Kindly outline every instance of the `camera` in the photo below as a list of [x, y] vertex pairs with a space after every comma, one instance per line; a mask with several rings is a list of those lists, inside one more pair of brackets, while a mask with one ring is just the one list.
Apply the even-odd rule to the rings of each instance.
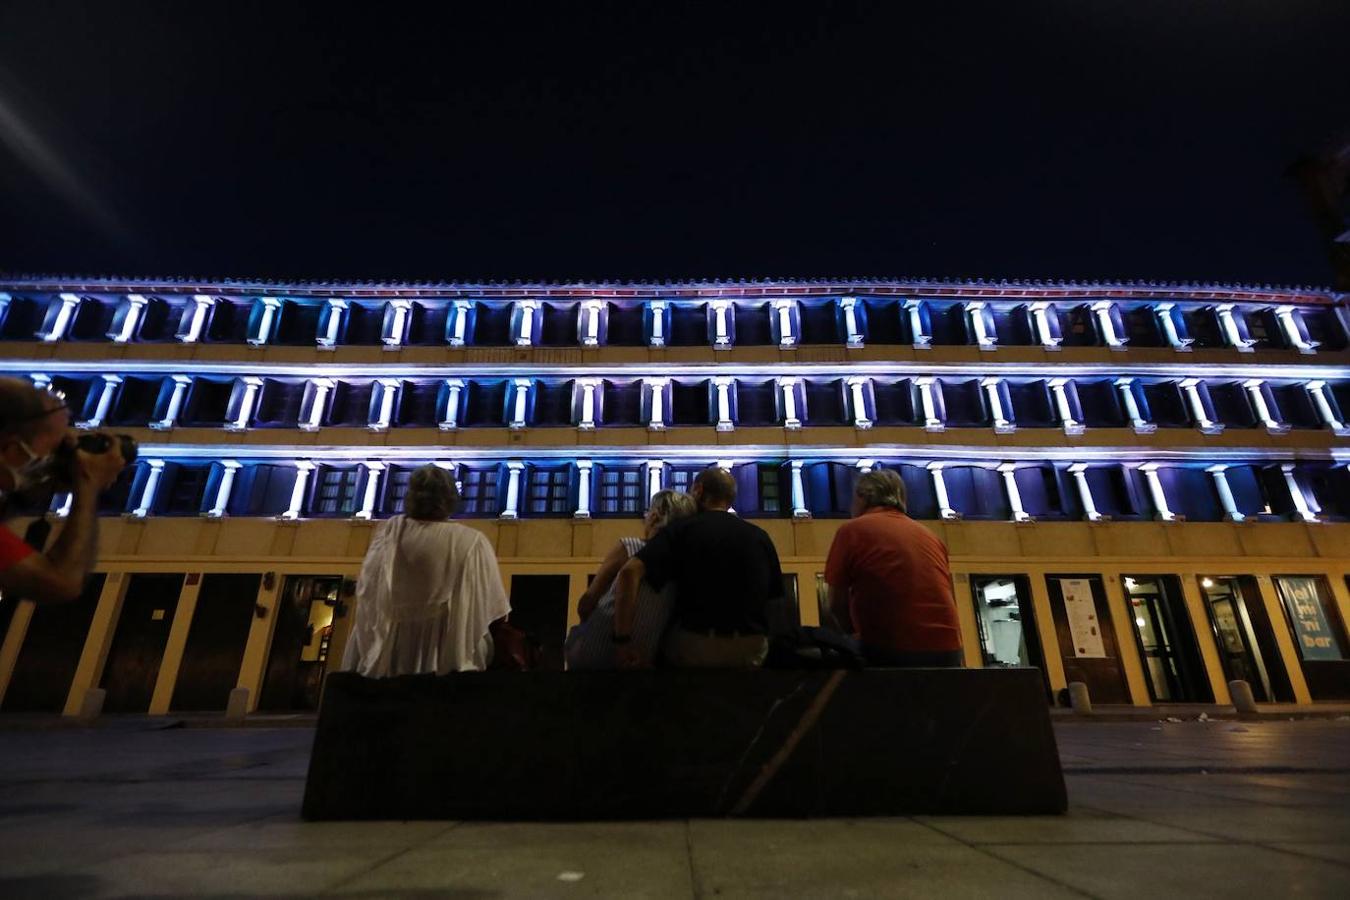
[[130, 435], [94, 433], [80, 435], [73, 444], [62, 444], [55, 451], [50, 461], [34, 478], [34, 485], [24, 492], [30, 495], [72, 490], [76, 477], [76, 450], [96, 455], [108, 452], [115, 445], [120, 448], [122, 458], [128, 466], [136, 460], [138, 453], [138, 444]]

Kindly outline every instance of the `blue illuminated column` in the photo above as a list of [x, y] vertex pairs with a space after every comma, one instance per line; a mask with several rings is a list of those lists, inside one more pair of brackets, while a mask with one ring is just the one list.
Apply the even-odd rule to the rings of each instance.
[[772, 307], [776, 316], [780, 349], [786, 349], [796, 347], [798, 340], [794, 326], [794, 315], [797, 309], [797, 301], [788, 299], [773, 300]]
[[157, 489], [163, 473], [165, 461], [157, 459], [146, 460], [149, 472], [138, 504], [129, 515], [135, 518], [144, 518], [153, 506]]
[[1156, 510], [1158, 519], [1167, 522], [1177, 521], [1178, 516], [1170, 510], [1164, 490], [1157, 471], [1159, 467], [1157, 463], [1147, 463], [1139, 466], [1139, 470], [1143, 474]]
[[89, 429], [96, 429], [102, 426], [109, 412], [117, 388], [123, 381], [122, 377], [115, 375], [105, 375], [102, 378], [94, 413], [90, 419], [77, 423], [77, 427]]
[[0, 320], [3, 320], [5, 314], [12, 300], [12, 296], [9, 294], [4, 292], [0, 292]]
[[194, 295], [192, 308], [185, 311], [176, 335], [179, 341], [185, 343], [195, 343], [200, 341], [208, 315], [215, 302], [213, 297], [205, 295]]
[[578, 335], [582, 346], [595, 347], [599, 346], [599, 334], [602, 314], [604, 310], [604, 303], [597, 299], [584, 301], [580, 304], [578, 314]]
[[1049, 302], [1042, 301], [1033, 303], [1028, 306], [1038, 343], [1046, 350], [1059, 350], [1062, 337], [1055, 332], [1050, 320], [1050, 316], [1055, 314], [1053, 307]]
[[127, 305], [125, 314], [120, 329], [116, 332], [109, 332], [108, 337], [115, 343], [127, 343], [134, 338], [141, 316], [149, 301], [144, 296], [137, 294], [129, 294], [126, 299]]
[[1316, 352], [1319, 342], [1311, 340], [1307, 335], [1307, 330], [1300, 311], [1289, 307], [1275, 307], [1275, 314], [1283, 329], [1290, 345], [1296, 348], [1303, 354], [1312, 354]]
[[578, 471], [578, 497], [577, 508], [573, 515], [575, 519], [591, 519], [591, 485], [593, 465], [592, 460], [582, 460], [578, 459], [575, 463]]
[[257, 395], [263, 383], [261, 378], [249, 376], [240, 380], [242, 392], [235, 419], [225, 426], [227, 431], [242, 431], [246, 430], [253, 416]]
[[859, 329], [856, 311], [857, 297], [845, 297], [840, 299], [840, 307], [844, 314], [846, 335], [846, 346], [855, 348], [863, 346], [864, 341]]
[[1315, 523], [1319, 521], [1318, 517], [1310, 507], [1306, 497], [1294, 474], [1295, 464], [1282, 464], [1280, 468], [1294, 504], [1298, 518], [1304, 522]]
[[932, 336], [925, 332], [922, 316], [923, 306], [923, 301], [914, 299], [904, 301], [904, 308], [907, 312], [913, 341], [914, 348], [926, 350], [931, 348]]
[[1328, 387], [1326, 382], [1321, 380], [1307, 382], [1305, 387], [1325, 426], [1332, 430], [1338, 436], [1350, 436], [1350, 430], [1341, 420], [1326, 393]]
[[655, 347], [665, 347], [665, 331], [664, 327], [666, 312], [668, 305], [666, 301], [657, 300], [649, 303], [649, 308], [651, 312], [651, 324], [650, 346]]
[[58, 518], [64, 519], [68, 517], [73, 503], [73, 493], [68, 492], [54, 494], [50, 508], [53, 514]]
[[523, 300], [516, 303], [517, 332], [515, 338], [515, 343], [519, 346], [530, 346], [533, 342], [534, 319], [540, 307], [538, 301], [532, 300]]
[[648, 428], [652, 431], [661, 431], [665, 429], [665, 395], [670, 382], [669, 378], [645, 378], [643, 388], [647, 391], [649, 404], [649, 421]]
[[308, 480], [315, 467], [313, 463], [305, 460], [299, 460], [294, 463], [297, 473], [288, 507], [288, 509], [280, 515], [281, 520], [292, 521], [299, 519], [302, 514]]
[[1200, 380], [1195, 378], [1182, 379], [1178, 384], [1185, 394], [1197, 427], [1204, 434], [1218, 434], [1224, 430], [1224, 425], [1213, 420], [1210, 416], [1199, 390]]
[[990, 329], [987, 314], [987, 304], [981, 300], [965, 303], [965, 310], [979, 349], [987, 351], [997, 350], [997, 334]]
[[325, 410], [327, 397], [335, 386], [335, 380], [328, 378], [316, 378], [310, 380], [306, 393], [299, 424], [300, 430], [308, 432], [318, 431], [321, 427]]
[[986, 377], [981, 379], [981, 387], [985, 390], [991, 413], [991, 417], [996, 434], [1006, 434], [1015, 432], [1017, 426], [1007, 419], [1001, 395], [1001, 379], [997, 377]]
[[508, 481], [505, 505], [498, 517], [505, 520], [513, 520], [518, 518], [518, 506], [521, 474], [524, 469], [524, 462], [520, 460], [509, 460], [507, 464], [508, 474]]
[[376, 384], [378, 391], [377, 401], [374, 405], [375, 416], [368, 424], [369, 430], [373, 432], [383, 432], [388, 430], [391, 424], [393, 411], [399, 388], [401, 383], [398, 379], [377, 379]]
[[577, 426], [582, 431], [594, 430], [596, 426], [595, 417], [595, 393], [600, 384], [600, 379], [577, 379], [574, 383], [574, 390], [581, 392], [579, 421]]
[[1255, 341], [1242, 335], [1234, 314], [1235, 305], [1231, 303], [1218, 304], [1215, 308], [1225, 338], [1229, 344], [1240, 352], [1254, 352], [1253, 346]]
[[792, 460], [790, 464], [791, 471], [792, 511], [793, 518], [800, 519], [810, 518], [811, 514], [805, 500], [805, 493], [802, 470], [803, 466], [803, 460]]
[[731, 307], [731, 302], [726, 300], [713, 300], [710, 305], [714, 318], [714, 349], [731, 349], [728, 321], [728, 317]]
[[1212, 477], [1223, 507], [1225, 511], [1225, 519], [1234, 522], [1241, 522], [1245, 520], [1245, 516], [1237, 509], [1236, 502], [1226, 475], [1227, 465], [1219, 464], [1205, 468]]
[[263, 346], [270, 340], [277, 313], [281, 305], [280, 299], [272, 297], [260, 297], [257, 302], [261, 305], [261, 311], [256, 331], [248, 337], [247, 342], [252, 346]]
[[361, 508], [355, 513], [354, 518], [364, 520], [369, 520], [373, 518], [375, 505], [380, 484], [381, 474], [385, 469], [384, 464], [378, 461], [366, 461], [364, 464], [367, 470], [364, 493]]
[[1064, 432], [1068, 435], [1080, 435], [1084, 433], [1086, 427], [1074, 417], [1067, 392], [1068, 379], [1062, 378], [1055, 378], [1048, 382]]
[[212, 507], [205, 515], [211, 518], [222, 518], [226, 513], [236, 475], [241, 468], [241, 464], [234, 460], [225, 460], [221, 462], [223, 468], [222, 477], [219, 484], [215, 500]]
[[1093, 498], [1090, 485], [1086, 477], [1087, 465], [1080, 463], [1068, 466], [1068, 471], [1073, 477], [1077, 486], [1085, 517], [1088, 521], [1095, 522], [1103, 521], [1107, 518], [1098, 511]]
[[1190, 345], [1194, 340], [1189, 337], [1183, 337], [1179, 334], [1174, 316], [1177, 304], [1170, 302], [1155, 305], [1155, 312], [1170, 346], [1178, 352], [1189, 352], [1191, 349]]
[[1113, 316], [1114, 304], [1110, 301], [1099, 301], [1091, 304], [1091, 310], [1097, 318], [1099, 330], [1106, 345], [1113, 350], [1127, 350], [1128, 337], [1118, 334]]
[[47, 391], [51, 389], [51, 377], [44, 374], [38, 373], [32, 373], [29, 378], [36, 389], [42, 391]]
[[1258, 419], [1271, 434], [1284, 434], [1290, 430], [1290, 426], [1276, 419], [1273, 415], [1265, 395], [1265, 389], [1263, 381], [1259, 379], [1244, 381], [1243, 386], [1247, 391]]
[[404, 341], [406, 333], [408, 314], [411, 308], [411, 301], [404, 299], [396, 299], [389, 302], [391, 313], [387, 329], [382, 336], [382, 342], [385, 349], [391, 350], [400, 348]]
[[1157, 425], [1149, 422], [1143, 418], [1133, 388], [1134, 377], [1122, 377], [1115, 380], [1115, 385], [1119, 392], [1126, 416], [1135, 432], [1141, 435], [1153, 434], [1157, 429]]
[[76, 294], [63, 293], [58, 298], [60, 305], [57, 309], [51, 325], [47, 332], [41, 336], [44, 342], [54, 342], [63, 338], [74, 316], [75, 310], [81, 300]]
[[716, 394], [716, 404], [718, 419], [716, 430], [720, 432], [728, 432], [733, 431], [735, 427], [730, 415], [730, 391], [735, 380], [726, 376], [712, 379]]
[[933, 481], [936, 499], [939, 507], [940, 518], [946, 520], [955, 520], [961, 518], [961, 514], [951, 506], [943, 472], [944, 463], [938, 462], [928, 463], [927, 468], [931, 474]]
[[472, 301], [464, 300], [454, 300], [448, 312], [450, 319], [447, 330], [448, 343], [452, 346], [464, 346], [466, 342], [468, 318], [473, 307]]
[[1016, 481], [1015, 474], [1017, 467], [1015, 463], [1004, 463], [997, 466], [997, 471], [1002, 474], [1010, 506], [1013, 522], [1031, 522], [1035, 520], [1025, 511], [1019, 489]]
[[515, 389], [512, 415], [509, 424], [510, 429], [522, 429], [526, 427], [527, 409], [529, 394], [532, 384], [530, 379], [517, 378], [512, 381]]
[[661, 490], [663, 485], [664, 462], [661, 460], [650, 460], [646, 462], [647, 472], [648, 500]]
[[444, 417], [438, 426], [440, 431], [451, 431], [457, 429], [457, 420], [460, 403], [460, 397], [465, 383], [460, 379], [456, 378], [450, 378], [445, 380], [447, 391], [447, 399]]
[[342, 321], [348, 307], [347, 301], [343, 299], [329, 299], [323, 313], [323, 319], [320, 332], [317, 337], [317, 345], [319, 349], [330, 350], [336, 349], [341, 327]]
[[930, 432], [941, 432], [945, 430], [945, 423], [937, 416], [933, 393], [936, 379], [932, 377], [924, 377], [913, 380], [920, 393], [921, 406], [925, 421], [925, 429]]
[[784, 428], [791, 430], [798, 430], [803, 426], [799, 414], [796, 390], [798, 379], [794, 377], [784, 376], [777, 379], [782, 399], [784, 419]]
[[871, 429], [873, 422], [867, 414], [866, 390], [870, 380], [866, 377], [854, 376], [848, 378], [846, 382], [852, 407], [851, 411], [856, 429], [862, 430]]

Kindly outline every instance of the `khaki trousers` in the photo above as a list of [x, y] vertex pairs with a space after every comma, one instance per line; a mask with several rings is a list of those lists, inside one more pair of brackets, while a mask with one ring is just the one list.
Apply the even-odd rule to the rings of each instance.
[[762, 635], [719, 636], [689, 631], [676, 626], [670, 630], [663, 646], [664, 658], [667, 664], [677, 667], [704, 668], [746, 668], [761, 667], [768, 653], [768, 638]]

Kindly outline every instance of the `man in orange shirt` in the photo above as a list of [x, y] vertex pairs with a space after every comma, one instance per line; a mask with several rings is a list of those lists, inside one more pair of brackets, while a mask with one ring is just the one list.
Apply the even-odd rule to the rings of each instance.
[[861, 476], [855, 488], [851, 520], [840, 527], [830, 549], [825, 575], [829, 588], [829, 609], [843, 630], [857, 636], [869, 665], [888, 667], [960, 667], [963, 663], [962, 646], [946, 547], [932, 532], [907, 516], [905, 484], [894, 470], [875, 470]]

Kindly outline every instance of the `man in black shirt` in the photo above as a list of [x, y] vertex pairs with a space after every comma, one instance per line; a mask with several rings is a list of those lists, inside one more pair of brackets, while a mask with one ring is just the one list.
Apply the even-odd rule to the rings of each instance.
[[690, 492], [698, 505], [699, 513], [670, 524], [624, 565], [617, 577], [613, 639], [620, 668], [650, 664], [628, 645], [636, 605], [637, 589], [644, 577], [658, 591], [670, 580], [676, 585], [673, 621], [663, 647], [664, 658], [671, 665], [689, 667], [752, 667], [761, 665], [767, 653], [767, 609], [769, 601], [783, 592], [781, 568], [774, 544], [763, 530], [728, 511], [735, 498], [735, 482], [727, 471], [714, 466], [699, 473]]

